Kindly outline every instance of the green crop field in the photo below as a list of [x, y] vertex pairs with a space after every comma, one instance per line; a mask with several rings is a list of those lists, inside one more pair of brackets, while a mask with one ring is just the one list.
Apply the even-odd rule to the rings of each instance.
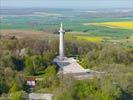
[[[81, 11], [62, 10], [48, 10], [46, 14], [46, 12], [35, 12], [31, 14], [15, 15], [17, 14], [11, 15], [3, 15], [0, 20], [0, 30], [11, 30], [9, 29], [22, 30], [43, 31], [49, 33], [57, 33], [60, 26], [60, 22], [63, 22], [64, 27], [66, 31], [70, 34], [75, 34], [76, 38], [81, 40], [85, 40], [93, 42], [113, 41], [117, 40], [121, 41], [119, 43], [124, 40], [128, 39], [133, 35], [133, 31], [132, 29], [128, 29], [122, 28], [125, 26], [126, 23], [123, 23], [123, 26], [123, 27], [119, 27], [114, 28], [112, 27], [108, 27], [104, 25], [95, 25], [95, 23], [108, 23], [108, 22], [116, 24], [117, 23], [128, 22], [129, 22], [133, 21], [133, 17], [132, 16], [122, 17], [115, 17], [115, 15], [111, 14], [110, 17], [106, 17], [106, 12], [104, 17], [102, 14], [102, 16], [98, 14], [96, 18], [96, 16], [91, 16], [91, 17], [85, 13], [79, 12]], [[84, 25], [84, 23], [87, 23], [87, 25]], [[130, 43], [125, 43], [128, 44], [132, 44]], [[68, 37], [70, 38], [71, 35]], [[132, 39], [129, 40], [132, 41]]]

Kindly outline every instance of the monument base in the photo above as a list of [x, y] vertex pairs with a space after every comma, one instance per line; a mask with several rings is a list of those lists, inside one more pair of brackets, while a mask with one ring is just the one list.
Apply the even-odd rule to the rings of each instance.
[[67, 59], [67, 57], [62, 57], [58, 56], [52, 61], [54, 62], [58, 62], [63, 61]]
[[81, 80], [80, 79], [92, 78], [97, 75], [95, 74], [97, 73], [92, 72], [91, 70], [85, 69], [80, 65], [78, 63], [73, 57], [69, 58], [65, 57], [61, 58], [59, 56], [55, 58], [53, 62], [57, 64], [60, 69], [59, 70], [58, 74], [62, 74], [66, 75], [69, 74], [76, 78], [77, 79]]

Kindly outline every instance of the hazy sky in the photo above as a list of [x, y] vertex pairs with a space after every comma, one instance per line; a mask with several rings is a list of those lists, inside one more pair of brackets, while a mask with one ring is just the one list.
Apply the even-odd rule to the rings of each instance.
[[133, 0], [0, 0], [0, 6], [1, 8], [10, 7], [16, 8], [17, 7], [39, 7], [43, 8], [41, 7], [48, 8], [83, 8], [81, 9], [88, 8], [133, 8]]

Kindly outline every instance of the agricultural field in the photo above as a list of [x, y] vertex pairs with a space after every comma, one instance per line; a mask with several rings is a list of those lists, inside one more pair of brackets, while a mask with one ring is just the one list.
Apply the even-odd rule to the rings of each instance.
[[70, 33], [66, 33], [65, 38], [68, 40], [79, 40], [80, 42], [80, 40], [92, 42], [97, 43], [103, 42], [108, 39], [112, 39], [110, 37], [98, 36], [91, 36], [87, 34], [81, 32], [80, 34], [78, 31], [76, 35], [76, 32], [68, 32]]
[[87, 24], [87, 23], [83, 25], [91, 25], [103, 26], [112, 28], [116, 28], [129, 29], [133, 29], [133, 21], [128, 21], [126, 22], [108, 22], [94, 23], [89, 23]]
[[[127, 44], [131, 44], [132, 46], [132, 43], [128, 43], [132, 41], [133, 40], [129, 38], [133, 35], [133, 29], [132, 31], [133, 25], [133, 21], [132, 12], [126, 13], [120, 12], [122, 13], [118, 14], [114, 11], [105, 11], [105, 12], [98, 10], [96, 10], [94, 14], [92, 11], [75, 10], [71, 9], [30, 9], [26, 11], [23, 9], [15, 10], [9, 10], [3, 9], [1, 10], [0, 21], [0, 34], [10, 34], [15, 35], [20, 34], [17, 36], [21, 37], [25, 36], [30, 36], [36, 38], [43, 38], [47, 35], [45, 34], [50, 34], [50, 37], [54, 37], [53, 36], [57, 37], [58, 35], [58, 30], [60, 26], [60, 22], [63, 22], [64, 27], [66, 31], [66, 32], [69, 36], [65, 37], [71, 39], [75, 38], [78, 40], [86, 40], [92, 42], [102, 42], [107, 41], [112, 43], [112, 41], [117, 43], [121, 43], [123, 41], [130, 41], [125, 43]], [[12, 31], [14, 30], [18, 30], [16, 32]], [[36, 33], [37, 34], [32, 34], [32, 33]], [[120, 41], [118, 42], [115, 41]], [[26, 35], [25, 34], [26, 31]]]
[[77, 36], [75, 37], [79, 40], [86, 40], [92, 42], [100, 42], [104, 39], [102, 37], [98, 37], [94, 36], [96, 37], [83, 36]]
[[0, 35], [2, 36], [6, 36], [4, 37], [8, 36], [6, 37], [11, 36], [15, 36], [17, 39], [26, 38], [38, 39], [42, 40], [43, 39], [54, 38], [57, 36], [49, 32], [38, 31], [34, 30], [14, 30], [16, 29], [12, 30], [14, 29], [10, 30], [11, 29], [7, 30], [8, 29], [5, 30], [0, 30]]

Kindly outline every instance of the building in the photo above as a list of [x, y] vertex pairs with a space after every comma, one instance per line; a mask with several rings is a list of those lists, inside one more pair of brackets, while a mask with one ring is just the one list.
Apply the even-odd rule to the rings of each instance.
[[34, 77], [27, 77], [27, 85], [30, 86], [34, 87], [36, 84], [36, 78]]

